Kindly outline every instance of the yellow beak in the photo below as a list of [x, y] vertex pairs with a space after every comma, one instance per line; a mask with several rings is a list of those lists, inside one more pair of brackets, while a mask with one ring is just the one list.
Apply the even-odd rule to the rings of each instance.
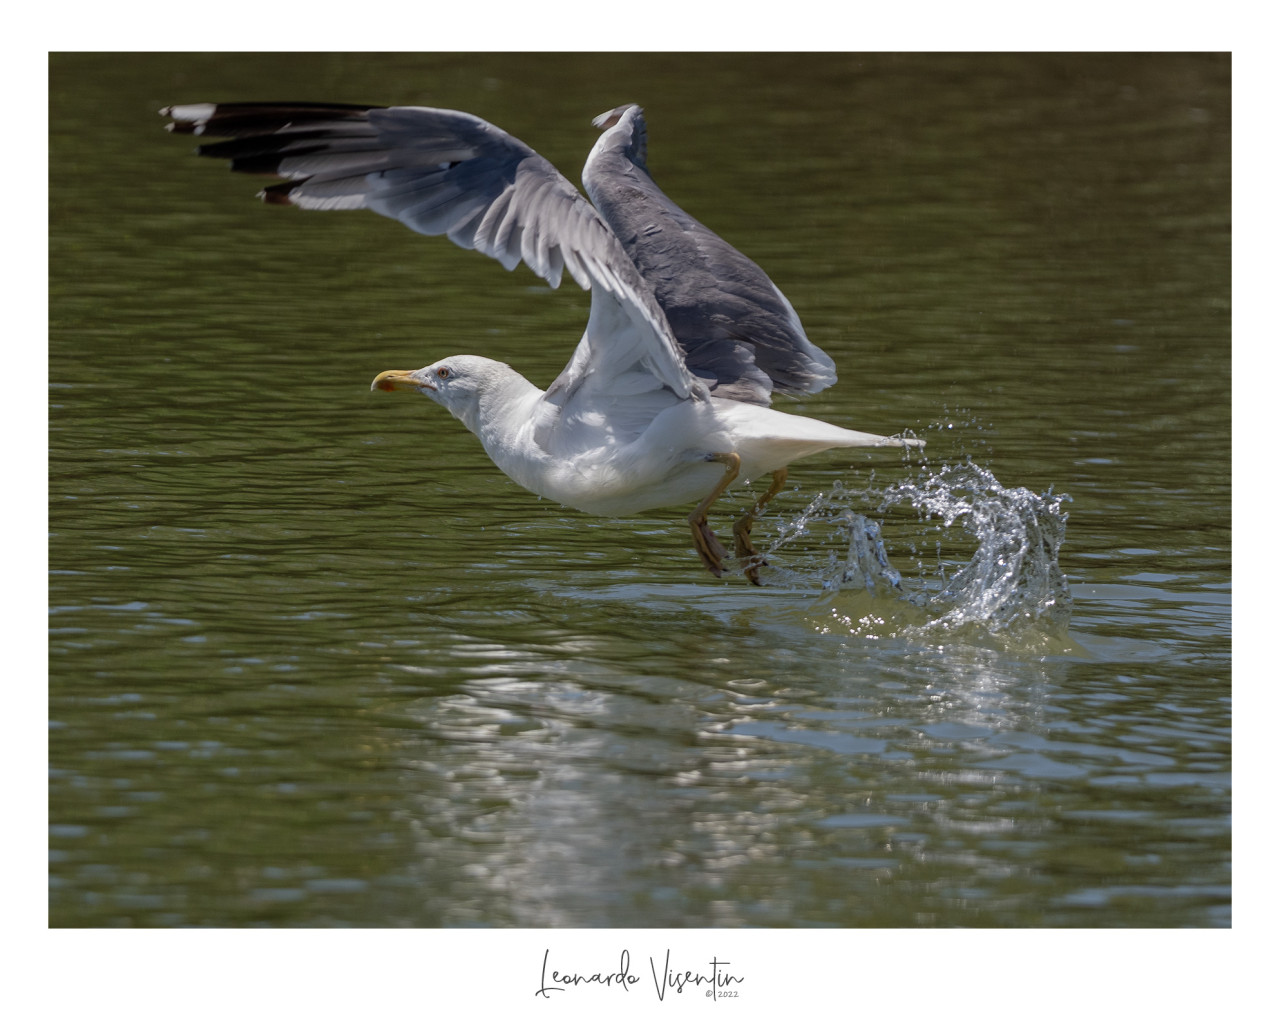
[[424, 385], [412, 376], [414, 371], [398, 370], [389, 370], [380, 373], [376, 376], [371, 385], [371, 390], [391, 391], [396, 389], [409, 390], [418, 390]]

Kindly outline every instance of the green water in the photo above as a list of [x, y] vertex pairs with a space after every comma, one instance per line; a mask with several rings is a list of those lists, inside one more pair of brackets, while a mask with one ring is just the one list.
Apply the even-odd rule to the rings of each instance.
[[[50, 923], [55, 926], [1221, 926], [1230, 924], [1230, 63], [1220, 56], [528, 56], [85, 54], [51, 58], [50, 359]], [[790, 408], [869, 432], [918, 431], [933, 467], [975, 460], [1007, 486], [1070, 494], [1062, 564], [1075, 602], [1069, 633], [1020, 645], [972, 630], [907, 632], [894, 600], [824, 592], [815, 580], [842, 549], [829, 532], [779, 550], [772, 587], [711, 578], [694, 557], [681, 508], [618, 521], [593, 519], [526, 494], [495, 471], [471, 435], [428, 401], [367, 392], [372, 376], [466, 350], [503, 359], [544, 387], [565, 363], [585, 323], [587, 298], [366, 214], [305, 214], [254, 202], [260, 181], [231, 175], [161, 129], [160, 105], [212, 99], [295, 99], [436, 105], [470, 110], [518, 135], [576, 180], [600, 111], [633, 99], [648, 110], [651, 171], [667, 193], [768, 270], [842, 374], [839, 385]], [[862, 453], [802, 461], [757, 532], [767, 545], [820, 493], [892, 485], [919, 467]], [[907, 580], [967, 557], [966, 535], [898, 513], [884, 527], [890, 553]], [[749, 497], [742, 491], [716, 517], [720, 532]]]

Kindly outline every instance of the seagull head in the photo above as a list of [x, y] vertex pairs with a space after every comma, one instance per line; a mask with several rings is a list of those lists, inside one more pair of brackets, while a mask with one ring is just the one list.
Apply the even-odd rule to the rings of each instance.
[[448, 357], [414, 371], [390, 370], [379, 373], [371, 385], [371, 390], [413, 390], [430, 398], [443, 406], [472, 430], [476, 432], [482, 404], [489, 395], [503, 392], [516, 383], [531, 387], [523, 377], [506, 364], [478, 356], [459, 355]]

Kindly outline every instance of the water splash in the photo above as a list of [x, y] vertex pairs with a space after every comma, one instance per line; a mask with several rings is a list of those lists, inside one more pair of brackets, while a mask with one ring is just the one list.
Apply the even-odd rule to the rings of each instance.
[[[820, 582], [828, 595], [823, 603], [836, 627], [866, 636], [892, 634], [935, 638], [941, 633], [957, 633], [970, 638], [1011, 640], [1065, 639], [1072, 605], [1068, 585], [1057, 559], [1065, 535], [1068, 495], [1004, 487], [990, 471], [969, 461], [936, 469], [922, 465], [915, 477], [887, 486], [876, 486], [874, 476], [865, 488], [854, 490], [839, 485], [818, 496], [800, 513], [783, 524], [771, 552], [803, 540], [816, 540], [830, 551], [825, 565], [810, 563], [779, 570], [782, 584]], [[892, 562], [905, 563], [905, 554], [915, 561], [916, 576], [907, 578]]]

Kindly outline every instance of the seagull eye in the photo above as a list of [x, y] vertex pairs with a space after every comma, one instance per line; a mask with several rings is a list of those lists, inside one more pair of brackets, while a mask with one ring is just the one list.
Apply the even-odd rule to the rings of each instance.
[[436, 370], [437, 377], [443, 380], [448, 378], [450, 374], [450, 371], [448, 367], [441, 367]]

